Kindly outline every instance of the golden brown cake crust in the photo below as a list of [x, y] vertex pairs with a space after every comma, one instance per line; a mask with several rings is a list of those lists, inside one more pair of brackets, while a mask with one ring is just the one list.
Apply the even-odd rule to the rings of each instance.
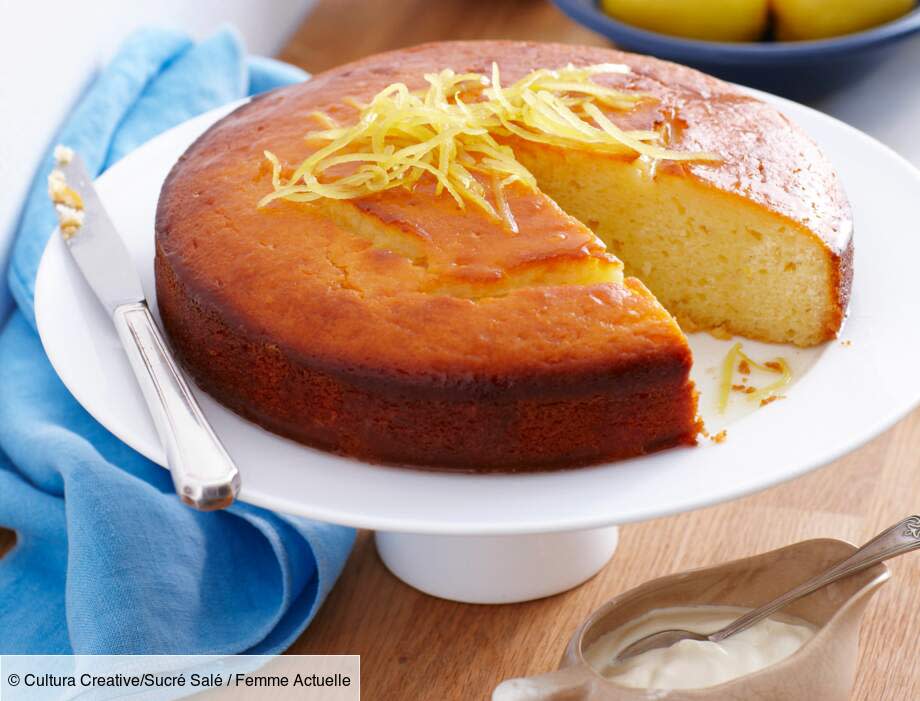
[[285, 100], [292, 98], [304, 109], [327, 109], [347, 120], [351, 111], [340, 104], [343, 79], [348, 83], [347, 93], [358, 99], [367, 98], [397, 79], [416, 89], [426, 85], [422, 75], [449, 67], [458, 72], [472, 71], [489, 74], [493, 60], [499, 64], [506, 84], [534, 69], [622, 62], [631, 68], [631, 75], [596, 76], [597, 81], [650, 93], [659, 99], [617, 123], [638, 129], [647, 129], [663, 123], [672, 123], [670, 147], [680, 150], [715, 152], [724, 160], [717, 168], [708, 164], [674, 165], [726, 192], [732, 192], [783, 215], [818, 235], [836, 255], [843, 255], [851, 241], [852, 216], [836, 174], [813, 140], [779, 111], [730, 84], [683, 66], [649, 57], [604, 48], [545, 43], [499, 41], [435, 42], [372, 56], [319, 74], [309, 82], [285, 91]]
[[[522, 196], [518, 206], [530, 212], [519, 224], [547, 230], [525, 249], [515, 244], [484, 245], [462, 260], [449, 248], [450, 217], [424, 209], [436, 243], [430, 260], [420, 262], [347, 233], [318, 208], [280, 201], [260, 210], [255, 203], [272, 188], [262, 152], [273, 149], [287, 163], [300, 162], [311, 110], [325, 110], [344, 123], [355, 116], [342, 97], [366, 98], [396, 80], [421, 88], [424, 73], [447, 68], [487, 72], [495, 59], [509, 81], [534, 68], [624, 61], [635, 71], [625, 82], [657, 95], [660, 102], [633, 115], [636, 129], [673, 119], [675, 104], [686, 124], [674, 122], [672, 148], [714, 150], [727, 160], [722, 166], [685, 166], [687, 174], [765, 205], [813, 231], [843, 260], [848, 256], [847, 209], [835, 177], [812, 142], [773, 109], [716, 80], [671, 64], [603, 49], [503, 42], [459, 42], [427, 45], [365, 59], [253, 100], [213, 126], [181, 157], [163, 186], [156, 221], [157, 296], [161, 315], [177, 355], [202, 387], [231, 408], [272, 430], [313, 445], [369, 460], [468, 469], [531, 469], [570, 466], [635, 455], [677, 443], [694, 444], [697, 427], [688, 345], [673, 320], [640, 284], [534, 285], [476, 299], [431, 292], [431, 270], [488, 285], [506, 271], [537, 265], [553, 270], [574, 259], [607, 259], [590, 232], [540, 200]], [[379, 219], [391, 218], [408, 200], [394, 191], [358, 203]], [[840, 295], [844, 309], [850, 267], [841, 265]], [[483, 229], [482, 239], [496, 243], [498, 233]], [[565, 237], [551, 239], [553, 221]], [[807, 212], [802, 202], [819, 203]]]
[[692, 361], [687, 346], [675, 343], [662, 353], [618, 371], [600, 366], [583, 368], [580, 372], [541, 374], [536, 368], [530, 377], [480, 373], [409, 376], [382, 368], [356, 368], [327, 359], [298, 357], [244, 330], [233, 320], [198, 303], [181, 286], [161, 255], [156, 260], [158, 298], [163, 321], [177, 354], [201, 387], [231, 409], [275, 432], [313, 446], [376, 462], [415, 465], [468, 471], [566, 468], [633, 456], [681, 444], [692, 445], [700, 427], [696, 419], [696, 397], [687, 375]]

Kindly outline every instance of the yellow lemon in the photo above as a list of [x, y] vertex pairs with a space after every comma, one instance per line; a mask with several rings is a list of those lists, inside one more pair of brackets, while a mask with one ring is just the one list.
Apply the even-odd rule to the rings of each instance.
[[768, 14], [768, 0], [602, 0], [601, 4], [607, 14], [628, 24], [659, 33], [697, 39], [730, 42], [754, 41], [762, 37], [766, 29]]
[[773, 0], [773, 10], [775, 17], [777, 38], [784, 41], [816, 39], [847, 34], [869, 28], [892, 20], [908, 12], [915, 4], [915, 0]]

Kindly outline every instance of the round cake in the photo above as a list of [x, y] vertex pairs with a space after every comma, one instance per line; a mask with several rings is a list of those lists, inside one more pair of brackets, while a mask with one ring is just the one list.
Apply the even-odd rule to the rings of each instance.
[[[845, 314], [851, 276], [852, 238], [849, 208], [833, 170], [813, 142], [778, 111], [732, 86], [678, 65], [606, 49], [514, 42], [455, 42], [432, 44], [370, 57], [254, 99], [214, 125], [181, 156], [163, 186], [157, 211], [155, 271], [159, 312], [176, 356], [201, 387], [237, 413], [277, 433], [319, 448], [374, 462], [467, 470], [530, 470], [580, 466], [695, 442], [700, 428], [690, 370], [693, 358], [681, 329], [713, 329], [771, 342], [813, 345], [835, 337]], [[296, 189], [284, 184], [322, 156], [325, 143], [309, 134], [364, 123], [380, 95], [425, 92], [446, 69], [495, 88], [541, 71], [553, 77], [561, 99], [534, 91], [526, 100], [568, 100], [567, 92], [607, 87], [634, 98], [624, 107], [599, 97], [602, 114], [591, 112], [608, 133], [646, 140], [660, 150], [603, 149], [588, 141], [524, 138], [513, 124], [494, 131], [494, 140], [531, 176], [509, 177], [478, 207], [460, 202], [432, 165], [410, 181], [353, 196], [316, 179]], [[589, 87], [570, 85], [551, 70], [600, 66]], [[490, 182], [489, 168], [468, 164], [477, 181]], [[361, 158], [394, 159], [392, 146]], [[674, 153], [712, 154], [681, 161]]]

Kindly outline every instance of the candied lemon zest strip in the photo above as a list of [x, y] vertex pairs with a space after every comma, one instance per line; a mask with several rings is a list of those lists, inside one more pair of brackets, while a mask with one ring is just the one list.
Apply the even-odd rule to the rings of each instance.
[[313, 111], [309, 116], [330, 128], [308, 132], [306, 139], [324, 143], [284, 178], [281, 161], [269, 150], [264, 153], [272, 168], [272, 191], [259, 201], [260, 208], [277, 199], [308, 203], [321, 198], [350, 199], [397, 187], [412, 189], [426, 173], [434, 179], [436, 195], [446, 191], [462, 209], [468, 201], [504, 223], [510, 231], [518, 230], [504, 190], [516, 181], [533, 190], [537, 186], [533, 175], [516, 159], [512, 149], [494, 138], [506, 136], [557, 146], [588, 145], [598, 151], [637, 155], [656, 161], [719, 161], [714, 153], [671, 151], [660, 144], [661, 134], [650, 130], [624, 130], [616, 126], [605, 111], [630, 110], [653, 97], [643, 93], [622, 91], [591, 81], [593, 75], [629, 73], [627, 66], [612, 64], [535, 70], [505, 88], [497, 64], [493, 63], [490, 77], [478, 73], [454, 73], [450, 68], [424, 76], [428, 89], [412, 92], [404, 83], [394, 83], [381, 90], [366, 104], [350, 98], [344, 102], [360, 112], [356, 124], [336, 127], [337, 121]]
[[759, 402], [773, 395], [779, 390], [788, 385], [792, 379], [792, 371], [787, 361], [781, 357], [763, 363], [759, 363], [743, 352], [741, 342], [736, 342], [728, 351], [723, 361], [719, 389], [719, 412], [724, 413], [727, 407], [736, 369], [743, 360], [751, 366], [764, 372], [779, 374], [780, 376], [777, 380], [746, 396], [751, 400]]

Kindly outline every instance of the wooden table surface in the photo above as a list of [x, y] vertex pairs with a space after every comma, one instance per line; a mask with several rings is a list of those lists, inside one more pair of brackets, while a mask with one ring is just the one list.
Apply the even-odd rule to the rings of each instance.
[[[373, 701], [442, 701], [486, 699], [501, 679], [555, 669], [565, 644], [579, 622], [605, 600], [655, 576], [752, 554], [811, 537], [832, 536], [860, 542], [901, 517], [920, 511], [920, 412], [915, 412], [893, 429], [852, 454], [804, 478], [739, 501], [670, 518], [622, 528], [620, 546], [612, 561], [591, 581], [572, 591], [539, 601], [507, 606], [473, 606], [438, 600], [411, 589], [390, 575], [378, 558], [370, 535], [363, 532], [340, 580], [308, 631], [290, 648], [293, 653], [356, 653], [361, 655], [363, 698]], [[324, 0], [293, 36], [280, 57], [315, 72], [374, 52], [427, 41], [462, 38], [509, 38], [604, 44], [604, 40], [571, 22], [543, 0]], [[891, 564], [894, 576], [871, 604], [863, 626], [862, 661], [853, 698], [862, 701], [907, 701], [920, 698], [918, 659], [920, 632], [920, 555], [901, 558]], [[13, 542], [12, 534], [0, 532], [0, 551]]]
[[[369, 534], [362, 533], [343, 575], [309, 630], [290, 649], [296, 653], [360, 653], [364, 699], [444, 701], [486, 699], [501, 679], [555, 669], [566, 642], [580, 621], [603, 601], [650, 578], [676, 571], [749, 555], [811, 537], [830, 536], [860, 542], [901, 517], [920, 511], [920, 411], [887, 433], [836, 463], [791, 483], [733, 503], [621, 529], [621, 545], [611, 562], [591, 581], [568, 593], [529, 603], [501, 606], [464, 605], [436, 599], [415, 591], [392, 576], [380, 562]], [[544, 0], [324, 0], [310, 15], [282, 51], [281, 58], [315, 72], [376, 52], [434, 40], [495, 38], [539, 40], [604, 45], [606, 40], [572, 22]], [[906, 701], [920, 698], [920, 554], [893, 561], [894, 576], [872, 602], [863, 627], [862, 662], [853, 698], [862, 701]]]

